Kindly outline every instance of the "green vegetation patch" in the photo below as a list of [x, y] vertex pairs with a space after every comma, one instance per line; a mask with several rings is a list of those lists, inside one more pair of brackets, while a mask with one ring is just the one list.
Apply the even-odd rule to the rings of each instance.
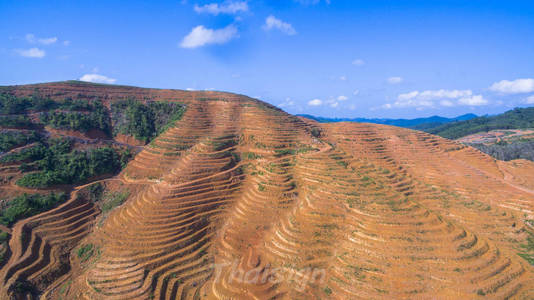
[[166, 130], [182, 117], [185, 109], [182, 104], [174, 102], [164, 102], [150, 101], [145, 104], [134, 100], [127, 100], [113, 103], [111, 107], [113, 128], [113, 135], [122, 134], [133, 136], [138, 140], [147, 143], [155, 137]]
[[13, 116], [0, 116], [0, 127], [11, 128], [30, 128], [34, 126], [34, 124], [27, 116], [23, 115], [15, 115]]
[[521, 129], [534, 128], [534, 107], [528, 108], [517, 108], [495, 116], [484, 116], [464, 121], [454, 122], [450, 123], [427, 130], [427, 132], [451, 139], [455, 139], [472, 134], [480, 132], [485, 132], [498, 129]]
[[99, 249], [92, 244], [85, 244], [78, 248], [76, 252], [77, 256], [81, 261], [82, 263], [85, 262], [91, 258]]
[[111, 127], [109, 118], [109, 114], [106, 107], [98, 100], [90, 103], [86, 102], [80, 102], [84, 104], [69, 104], [67, 108], [82, 108], [87, 106], [87, 111], [56, 111], [43, 113], [41, 117], [41, 122], [54, 128], [58, 129], [73, 130], [86, 132], [92, 129], [97, 129], [109, 134], [111, 133]]
[[40, 140], [41, 136], [37, 133], [33, 131], [26, 132], [20, 131], [0, 131], [0, 153], [8, 151], [14, 148], [28, 144]]
[[479, 144], [468, 144], [473, 147], [499, 160], [507, 161], [517, 159], [525, 159], [529, 160], [534, 161], [534, 141], [525, 141], [521, 140], [510, 143], [506, 142], [502, 142], [491, 145]]
[[28, 97], [19, 97], [12, 95], [8, 93], [0, 93], [0, 114], [20, 114], [25, 113], [29, 111], [40, 111], [47, 110], [54, 107], [55, 103], [53, 100], [35, 95]]
[[46, 195], [38, 194], [25, 194], [17, 197], [8, 202], [7, 206], [0, 211], [0, 223], [9, 227], [19, 220], [25, 218], [38, 214], [53, 208], [67, 199], [67, 196], [63, 193], [51, 193]]
[[9, 115], [22, 114], [30, 112], [38, 112], [47, 111], [55, 109], [81, 111], [89, 111], [95, 108], [94, 103], [86, 100], [73, 100], [69, 98], [62, 101], [56, 101], [46, 97], [43, 97], [37, 94], [27, 97], [18, 97], [8, 93], [4, 92], [0, 94], [0, 114]]
[[[125, 164], [131, 154], [125, 151], [119, 152], [109, 147], [104, 147], [82, 151], [77, 150], [67, 153], [64, 151], [55, 151], [47, 148], [44, 153], [43, 158], [34, 163], [33, 167], [40, 170], [36, 172], [27, 174], [17, 181], [17, 185], [25, 187], [42, 188], [62, 184], [74, 184], [83, 183], [93, 177], [106, 174], [114, 174], [120, 170]], [[23, 169], [27, 167], [20, 166]]]
[[526, 244], [521, 244], [520, 247], [520, 252], [517, 254], [524, 259], [530, 264], [534, 266], [534, 233], [529, 232], [528, 235], [527, 239]]
[[122, 192], [106, 192], [102, 197], [102, 202], [101, 207], [102, 213], [106, 213], [121, 205], [125, 202], [129, 195], [129, 191], [124, 191]]

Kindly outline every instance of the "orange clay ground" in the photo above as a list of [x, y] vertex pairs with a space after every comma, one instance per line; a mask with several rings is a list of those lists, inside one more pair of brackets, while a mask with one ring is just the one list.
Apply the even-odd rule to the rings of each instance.
[[[244, 96], [214, 92], [192, 92], [71, 83], [11, 87], [19, 96], [38, 92], [57, 99], [83, 94], [109, 101], [128, 98], [178, 101], [188, 106], [184, 117], [140, 152], [118, 176], [101, 181], [109, 190], [129, 189], [129, 197], [123, 205], [104, 213], [83, 194], [91, 186], [76, 187], [69, 201], [55, 209], [19, 222], [13, 227], [8, 260], [0, 271], [1, 300], [13, 296], [20, 282], [31, 282], [43, 299], [481, 299], [534, 299], [534, 267], [518, 254], [530, 257], [526, 246], [534, 231], [534, 163], [526, 161], [500, 162], [470, 147], [425, 133], [382, 125], [351, 123], [322, 124], [293, 116], [262, 102]], [[90, 256], [76, 255], [86, 245], [91, 245]]]

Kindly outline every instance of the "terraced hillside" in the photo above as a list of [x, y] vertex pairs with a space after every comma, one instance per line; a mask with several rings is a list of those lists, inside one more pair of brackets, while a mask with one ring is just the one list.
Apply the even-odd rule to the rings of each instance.
[[382, 125], [358, 123], [337, 123], [323, 124], [290, 115], [263, 102], [239, 95], [215, 92], [189, 92], [67, 82], [3, 88], [18, 95], [37, 93], [55, 98], [81, 94], [96, 97], [107, 103], [123, 99], [176, 101], [185, 104], [187, 110], [181, 119], [143, 148], [119, 175], [76, 188], [65, 203], [54, 209], [18, 222], [12, 227], [6, 259], [0, 271], [1, 298], [84, 299], [440, 299], [533, 299], [534, 293], [534, 163], [526, 161], [501, 162], [462, 144], [424, 133]]

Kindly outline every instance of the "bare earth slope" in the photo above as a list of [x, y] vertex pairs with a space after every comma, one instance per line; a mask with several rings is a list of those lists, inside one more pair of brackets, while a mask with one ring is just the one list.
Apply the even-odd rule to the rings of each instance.
[[[40, 296], [47, 299], [419, 299], [534, 298], [534, 267], [528, 263], [528, 237], [533, 235], [534, 203], [534, 163], [526, 161], [500, 162], [470, 147], [425, 133], [382, 125], [351, 123], [320, 124], [290, 115], [265, 103], [240, 95], [215, 92], [193, 92], [72, 83], [7, 87], [19, 95], [37, 92], [57, 98], [84, 94], [110, 101], [127, 98], [181, 101], [188, 108], [180, 121], [144, 148], [118, 177], [105, 180], [106, 184], [121, 183], [134, 189], [125, 203], [103, 217], [99, 207], [78, 194], [84, 187], [79, 187], [65, 204], [53, 210], [19, 222], [14, 226], [9, 258], [0, 271], [1, 298]], [[92, 245], [91, 257], [76, 254], [83, 245]], [[23, 289], [25, 283], [32, 283], [33, 291]]]

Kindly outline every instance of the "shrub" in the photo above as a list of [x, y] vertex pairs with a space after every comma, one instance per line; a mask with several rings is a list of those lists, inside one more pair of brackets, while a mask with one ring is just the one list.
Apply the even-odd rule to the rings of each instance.
[[19, 97], [3, 92], [5, 93], [0, 93], [0, 114], [19, 114], [24, 113], [28, 111], [39, 111], [48, 110], [53, 108], [57, 106], [55, 102], [48, 98], [44, 98], [38, 95], [34, 95], [30, 97]]
[[320, 137], [322, 132], [320, 131], [322, 130], [316, 127], [314, 127], [313, 129], [312, 127], [311, 134], [312, 136], [318, 138]]
[[32, 216], [48, 210], [65, 201], [68, 197], [63, 193], [51, 193], [46, 195], [38, 194], [26, 194], [17, 197], [8, 202], [7, 207], [0, 212], [0, 223], [7, 226], [11, 226], [18, 220]]
[[92, 177], [104, 174], [113, 174], [122, 168], [121, 158], [117, 152], [107, 146], [103, 148], [93, 149], [86, 151], [76, 151], [66, 154], [57, 154], [53, 152], [49, 152], [44, 158], [36, 163], [41, 171], [35, 173], [27, 174], [17, 181], [18, 186], [40, 188], [60, 184], [73, 184], [82, 183]]
[[129, 196], [129, 192], [127, 190], [126, 192], [118, 193], [109, 193], [104, 195], [105, 200], [101, 207], [102, 213], [106, 213], [110, 211], [116, 207], [122, 205], [128, 197]]
[[534, 161], [534, 141], [527, 141], [525, 142], [519, 141], [511, 143], [501, 143], [492, 145], [478, 144], [470, 144], [470, 146], [474, 147], [483, 152], [499, 160], [507, 161], [517, 159], [525, 159], [529, 160]]
[[74, 130], [86, 132], [92, 129], [97, 129], [109, 134], [111, 128], [107, 110], [100, 101], [94, 101], [89, 106], [90, 110], [88, 113], [78, 112], [67, 112], [59, 111], [44, 113], [41, 117], [42, 122], [54, 128]]
[[0, 231], [0, 244], [1, 244], [8, 241], [9, 239], [9, 234], [6, 232], [2, 231], [1, 233]]
[[5, 152], [12, 149], [16, 147], [22, 146], [27, 144], [33, 142], [40, 140], [40, 135], [33, 131], [29, 132], [9, 131], [0, 132], [0, 152]]
[[78, 259], [79, 257], [82, 262], [88, 261], [87, 260], [94, 254], [95, 248], [93, 244], [86, 244], [77, 249], [77, 253]]
[[113, 103], [111, 108], [113, 124], [113, 135], [122, 134], [129, 135], [134, 137], [138, 140], [147, 143], [159, 134], [166, 130], [182, 117], [184, 111], [184, 107], [178, 103], [170, 102], [149, 102], [145, 104], [131, 99]]
[[1, 127], [14, 128], [28, 128], [33, 126], [34, 125], [30, 119], [27, 116], [23, 115], [17, 115], [15, 116], [0, 116], [0, 125]]

